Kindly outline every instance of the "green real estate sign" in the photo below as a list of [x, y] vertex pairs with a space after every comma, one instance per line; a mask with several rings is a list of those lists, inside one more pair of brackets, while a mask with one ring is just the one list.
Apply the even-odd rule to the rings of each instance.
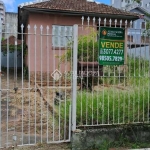
[[125, 33], [125, 29], [121, 28], [102, 27], [101, 27], [100, 29], [100, 33], [99, 50], [99, 64], [102, 65], [123, 65], [124, 63], [124, 57]]

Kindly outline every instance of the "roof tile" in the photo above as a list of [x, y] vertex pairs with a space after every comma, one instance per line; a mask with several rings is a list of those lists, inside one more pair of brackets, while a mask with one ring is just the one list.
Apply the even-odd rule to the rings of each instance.
[[91, 13], [104, 14], [118, 15], [133, 16], [139, 16], [139, 14], [135, 13], [133, 13], [119, 9], [117, 9], [111, 6], [103, 4], [98, 4], [95, 2], [89, 2], [86, 0], [48, 0], [48, 1], [37, 3], [36, 3], [29, 5], [24, 6], [24, 7], [31, 8], [44, 9], [64, 11], [77, 12]]

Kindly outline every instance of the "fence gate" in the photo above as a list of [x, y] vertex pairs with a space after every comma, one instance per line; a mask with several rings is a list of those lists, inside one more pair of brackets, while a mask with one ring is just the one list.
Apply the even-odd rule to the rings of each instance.
[[[0, 111], [0, 147], [8, 147], [14, 145], [14, 146], [33, 145], [37, 143], [52, 143], [69, 142], [71, 133], [71, 115], [72, 83], [76, 83], [72, 81], [73, 52], [72, 54], [73, 44], [73, 32], [76, 28], [69, 26], [52, 26], [52, 28], [42, 26], [28, 25], [26, 29], [23, 25], [20, 28], [21, 33], [13, 33], [9, 32], [10, 26], [8, 25], [5, 27], [1, 26], [0, 31], [0, 39], [3, 39], [3, 34], [7, 35], [7, 39], [3, 40], [0, 46]], [[4, 56], [7, 57], [5, 64], [7, 64], [6, 66], [2, 66], [1, 61]], [[19, 39], [12, 35], [18, 34]], [[21, 57], [21, 63], [19, 58]], [[76, 36], [75, 32], [74, 36]]]

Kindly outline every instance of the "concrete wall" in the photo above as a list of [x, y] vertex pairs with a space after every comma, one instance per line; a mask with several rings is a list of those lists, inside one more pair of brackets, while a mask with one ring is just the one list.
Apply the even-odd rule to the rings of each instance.
[[103, 128], [97, 129], [79, 130], [75, 130], [77, 131], [73, 133], [72, 138], [72, 150], [88, 150], [92, 148], [95, 149], [103, 149], [103, 150], [107, 148], [106, 146], [110, 144], [113, 145], [113, 142], [119, 142], [121, 143], [126, 142], [124, 141], [139, 143], [137, 142], [149, 143], [150, 141], [150, 126], [146, 125], [148, 126], [141, 125], [143, 126], [125, 126], [119, 127], [111, 126]]

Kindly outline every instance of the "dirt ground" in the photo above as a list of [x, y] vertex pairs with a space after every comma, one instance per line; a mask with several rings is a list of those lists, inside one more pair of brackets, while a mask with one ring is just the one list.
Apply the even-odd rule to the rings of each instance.
[[[54, 141], [66, 140], [68, 138], [68, 134], [69, 133], [63, 131], [68, 130], [61, 126], [60, 123], [59, 118], [56, 117], [56, 112], [58, 112], [53, 109], [53, 107], [57, 108], [54, 103], [55, 91], [53, 88], [49, 89], [48, 88], [43, 86], [41, 92], [35, 84], [29, 84], [29, 82], [28, 81], [24, 79], [23, 84], [22, 86], [22, 80], [21, 76], [18, 75], [17, 80], [17, 85], [15, 82], [13, 73], [10, 73], [9, 78], [9, 80], [7, 80], [7, 74], [3, 73], [1, 85], [2, 87], [1, 100], [2, 98], [1, 105], [1, 110], [2, 118], [1, 116], [2, 121], [1, 126], [1, 145], [2, 147], [11, 146], [13, 142], [13, 138], [17, 137], [16, 138], [16, 141], [17, 145], [27, 144], [31, 143], [40, 143], [42, 138], [42, 142], [46, 142], [47, 140], [47, 136], [49, 142]], [[44, 97], [49, 99], [48, 102], [45, 101], [42, 95], [46, 95]], [[48, 108], [50, 104], [52, 108], [50, 111]], [[15, 88], [17, 88], [16, 92]], [[66, 135], [62, 134], [66, 133]], [[41, 86], [38, 87], [41, 88]]]

